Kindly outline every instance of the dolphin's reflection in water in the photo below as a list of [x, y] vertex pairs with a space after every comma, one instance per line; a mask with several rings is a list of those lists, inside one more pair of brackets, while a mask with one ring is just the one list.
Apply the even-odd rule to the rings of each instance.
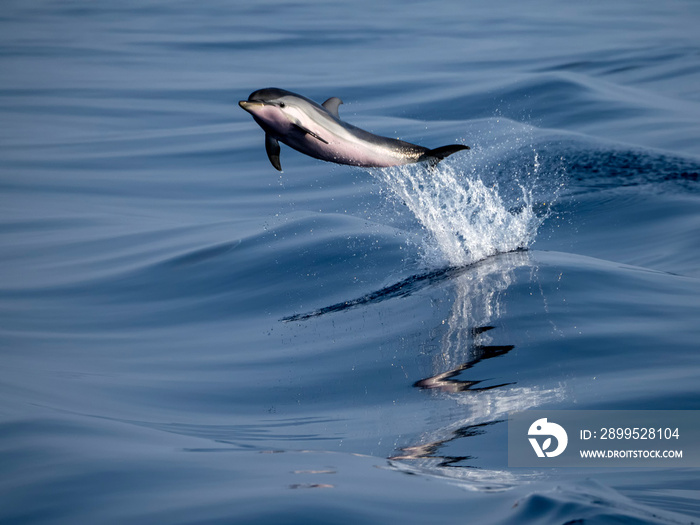
[[[505, 386], [513, 383], [507, 383], [485, 386], [478, 386], [484, 381], [480, 380], [459, 380], [455, 379], [460, 373], [471, 368], [479, 362], [483, 360], [501, 356], [507, 353], [515, 347], [512, 345], [492, 346], [475, 344], [472, 350], [472, 357], [466, 362], [460, 364], [454, 368], [430, 377], [415, 382], [414, 386], [426, 389], [438, 389], [444, 392], [454, 393], [468, 391], [466, 390], [477, 391], [488, 390]], [[472, 333], [475, 338], [478, 335], [494, 328], [493, 326], [487, 326], [472, 329]]]
[[[450, 443], [488, 433], [494, 424], [506, 424], [508, 413], [529, 409], [565, 396], [563, 387], [547, 388], [517, 385], [516, 381], [507, 379], [493, 382], [478, 375], [479, 363], [489, 359], [504, 358], [516, 345], [493, 345], [493, 334], [504, 311], [504, 298], [508, 290], [514, 283], [517, 268], [532, 267], [528, 252], [518, 251], [489, 258], [457, 275], [450, 281], [455, 295], [447, 325], [432, 363], [433, 374], [414, 383], [415, 387], [436, 393], [441, 400], [454, 402], [459, 408], [460, 418], [439, 428], [426, 431], [415, 443], [401, 448], [390, 458], [392, 466], [400, 470], [448, 477], [462, 482], [470, 488], [482, 490], [503, 490], [519, 481], [514, 474], [504, 469], [476, 468], [472, 464], [479, 454], [478, 450], [471, 454], [454, 454], [445, 451]], [[467, 444], [461, 444], [461, 449], [472, 450]], [[507, 456], [507, 450], [503, 450], [502, 457]]]
[[[508, 413], [530, 409], [564, 397], [564, 387], [521, 386], [509, 378], [495, 382], [477, 375], [480, 362], [506, 356], [516, 345], [494, 345], [492, 333], [497, 333], [498, 322], [504, 312], [504, 297], [515, 282], [516, 269], [533, 267], [528, 252], [523, 250], [496, 255], [465, 267], [452, 267], [412, 276], [397, 283], [361, 297], [302, 314], [285, 317], [283, 321], [299, 321], [412, 294], [427, 287], [446, 282], [454, 289], [454, 299], [449, 317], [440, 323], [446, 325], [431, 364], [431, 375], [414, 383], [415, 387], [434, 394], [439, 401], [453, 403], [458, 409], [458, 419], [427, 430], [412, 443], [400, 448], [389, 459], [392, 467], [404, 471], [452, 478], [470, 488], [481, 490], [501, 490], [515, 484], [521, 478], [504, 469], [478, 468], [471, 464], [479, 455], [478, 449], [472, 454], [452, 454], [445, 451], [450, 443], [488, 433], [495, 424], [506, 424]], [[430, 339], [424, 345], [435, 347], [435, 341]], [[507, 450], [503, 450], [502, 457], [507, 456]]]

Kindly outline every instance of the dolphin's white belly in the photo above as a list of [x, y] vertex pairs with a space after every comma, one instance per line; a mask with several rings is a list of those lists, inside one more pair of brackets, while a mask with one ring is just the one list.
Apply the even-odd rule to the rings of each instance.
[[422, 153], [422, 148], [400, 141], [376, 136], [379, 142], [371, 142], [358, 137], [348, 130], [340, 126], [326, 127], [309, 125], [309, 130], [325, 141], [311, 135], [299, 133], [280, 138], [283, 143], [301, 152], [319, 159], [337, 163], [368, 167], [386, 167], [411, 163], [415, 162]]

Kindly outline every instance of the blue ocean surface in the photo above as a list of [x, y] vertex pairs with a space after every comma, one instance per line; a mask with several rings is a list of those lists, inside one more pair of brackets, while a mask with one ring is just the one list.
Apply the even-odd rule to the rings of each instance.
[[[697, 468], [621, 468], [515, 469], [507, 465], [507, 415], [529, 409], [700, 410], [700, 5], [697, 1], [369, 2], [86, 1], [6, 0], [0, 20], [0, 522], [55, 524], [221, 524], [550, 523], [699, 523], [700, 473]], [[340, 118], [367, 130], [432, 148], [455, 143], [470, 145], [429, 171], [424, 165], [369, 170], [320, 162], [283, 146], [281, 175], [265, 155], [263, 131], [236, 103], [258, 88], [285, 88], [318, 101], [341, 97]]]

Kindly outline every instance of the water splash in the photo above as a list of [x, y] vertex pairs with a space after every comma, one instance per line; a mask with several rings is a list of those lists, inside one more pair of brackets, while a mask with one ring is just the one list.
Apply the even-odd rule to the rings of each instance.
[[527, 158], [519, 152], [518, 161], [498, 162], [493, 160], [496, 153], [491, 149], [472, 151], [468, 160], [459, 164], [451, 158], [430, 170], [424, 165], [409, 165], [373, 170], [372, 174], [386, 187], [396, 199], [410, 210], [426, 233], [423, 247], [429, 260], [437, 259], [452, 266], [463, 266], [496, 254], [527, 248], [533, 243], [538, 229], [545, 218], [554, 196], [551, 191], [548, 198], [540, 198], [544, 186], [541, 182], [539, 154], [530, 148], [531, 157]]

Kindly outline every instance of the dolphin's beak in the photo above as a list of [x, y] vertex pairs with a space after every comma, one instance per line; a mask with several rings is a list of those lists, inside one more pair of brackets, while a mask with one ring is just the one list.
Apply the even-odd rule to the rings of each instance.
[[252, 101], [242, 100], [240, 101], [239, 102], [239, 106], [245, 110], [251, 113], [251, 109], [265, 105], [265, 103], [264, 102]]

